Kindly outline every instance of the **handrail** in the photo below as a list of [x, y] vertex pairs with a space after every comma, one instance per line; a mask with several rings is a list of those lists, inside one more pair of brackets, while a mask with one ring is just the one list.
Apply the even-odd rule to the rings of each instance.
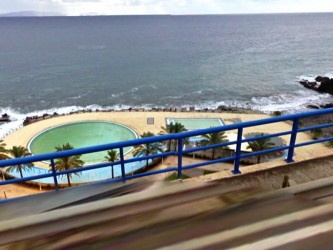
[[[57, 177], [64, 174], [82, 172], [88, 170], [95, 169], [112, 165], [120, 165], [121, 169], [121, 176], [117, 180], [125, 182], [126, 180], [154, 174], [155, 173], [163, 173], [177, 170], [178, 178], [182, 178], [182, 170], [226, 161], [234, 161], [234, 174], [239, 174], [240, 159], [252, 156], [257, 156], [262, 154], [274, 152], [282, 150], [288, 150], [287, 162], [292, 162], [295, 148], [317, 143], [333, 140], [333, 137], [322, 138], [316, 141], [312, 141], [296, 143], [298, 133], [310, 130], [333, 127], [333, 123], [316, 125], [305, 128], [299, 128], [299, 122], [301, 118], [333, 113], [333, 108], [319, 110], [296, 114], [292, 114], [258, 120], [244, 122], [216, 127], [173, 134], [168, 134], [119, 142], [69, 150], [39, 155], [35, 155], [22, 158], [4, 160], [0, 161], [0, 169], [4, 167], [35, 162], [46, 161], [50, 161], [51, 168], [50, 173], [46, 176], [53, 177], [55, 189], [58, 190]], [[54, 165], [54, 161], [59, 158], [101, 151], [105, 151], [118, 148], [120, 152], [120, 160], [114, 163], [102, 163], [91, 165], [78, 169], [72, 169], [64, 171], [57, 171]], [[132, 175], [127, 175], [125, 171], [125, 163], [147, 160], [151, 160], [164, 157], [170, 155], [177, 155], [178, 163], [176, 167], [163, 170], [154, 171]], [[182, 157], [186, 154], [209, 149], [235, 144], [236, 145], [235, 155], [233, 156], [222, 158], [187, 166], [183, 166]], [[184, 150], [182, 141], [187, 138], [198, 136], [211, 133], [228, 131], [231, 130], [237, 130], [237, 140], [213, 145], [203, 146]], [[177, 146], [175, 150], [171, 152], [162, 152], [152, 155], [141, 156], [136, 158], [125, 159], [123, 148], [133, 146], [144, 144], [148, 144], [172, 140], [177, 141]], [[246, 153], [241, 151], [241, 144], [259, 139], [265, 139], [283, 135], [290, 135], [290, 142], [285, 146], [256, 152]], [[292, 129], [282, 132], [243, 139], [243, 132], [244, 128], [281, 122], [292, 121]], [[4, 185], [23, 181], [40, 179], [47, 175], [38, 175], [19, 179], [21, 178], [0, 182], [0, 185]]]

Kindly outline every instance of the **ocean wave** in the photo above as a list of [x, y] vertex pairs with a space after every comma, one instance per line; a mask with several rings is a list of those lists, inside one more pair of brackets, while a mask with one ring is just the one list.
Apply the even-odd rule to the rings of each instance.
[[316, 75], [302, 75], [298, 76], [298, 81], [304, 80], [311, 81], [312, 82], [316, 80], [314, 79], [318, 76]]
[[[35, 111], [27, 113], [23, 113], [10, 107], [0, 108], [0, 114], [7, 113], [10, 117], [11, 121], [7, 123], [2, 123], [0, 126], [0, 138], [3, 138], [22, 126], [23, 122], [27, 116], [41, 116], [44, 114], [51, 114], [55, 113], [62, 114], [67, 114], [81, 110], [123, 110], [131, 108], [136, 109], [144, 109], [177, 107], [186, 108], [193, 107], [197, 110], [207, 109], [215, 109], [221, 106], [233, 108], [240, 108], [256, 110], [266, 113], [270, 113], [274, 111], [281, 111], [289, 113], [303, 112], [308, 110], [307, 105], [312, 104], [319, 105], [333, 102], [332, 96], [328, 94], [322, 94], [309, 90], [304, 89], [289, 93], [285, 93], [271, 96], [258, 97], [254, 97], [250, 100], [235, 100], [205, 101], [193, 103], [186, 103], [174, 105], [170, 104], [166, 106], [151, 104], [148, 103], [140, 105], [120, 104], [108, 106], [102, 106], [97, 104], [93, 104], [85, 106], [72, 106], [56, 107], [49, 109]], [[183, 96], [167, 96], [161, 99], [168, 100], [179, 100], [183, 98]]]
[[267, 113], [274, 111], [283, 111], [289, 113], [301, 112], [308, 110], [307, 105], [312, 104], [318, 105], [330, 102], [332, 101], [332, 96], [328, 94], [322, 94], [311, 91], [305, 90], [301, 90], [293, 93], [288, 93], [276, 95], [268, 97], [253, 97], [251, 100], [252, 103], [249, 108], [261, 111]]
[[82, 95], [78, 95], [76, 96], [70, 97], [70, 99], [77, 100], [77, 99], [81, 99], [82, 97]]
[[185, 96], [182, 95], [180, 96], [167, 96], [160, 98], [164, 100], [175, 99], [181, 99]]

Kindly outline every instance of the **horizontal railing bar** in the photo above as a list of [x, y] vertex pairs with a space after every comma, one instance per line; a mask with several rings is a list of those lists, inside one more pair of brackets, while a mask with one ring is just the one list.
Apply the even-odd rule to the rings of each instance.
[[128, 175], [127, 174], [126, 179], [133, 179], [147, 176], [151, 176], [152, 175], [165, 173], [173, 171], [177, 171], [177, 167], [169, 167], [167, 168], [158, 170], [150, 171], [143, 173], [139, 173], [132, 175]]
[[211, 145], [203, 146], [199, 146], [189, 149], [183, 150], [183, 154], [186, 154], [194, 152], [199, 151], [215, 148], [223, 147], [235, 144], [238, 142], [236, 141], [231, 141], [233, 142], [228, 142], [222, 143]]
[[240, 158], [246, 158], [254, 156], [256, 156], [264, 154], [271, 153], [283, 150], [289, 149], [289, 146], [280, 146], [282, 147], [277, 147], [270, 149], [263, 150], [249, 153], [243, 154], [242, 154]]
[[[226, 143], [225, 143], [210, 145], [206, 146], [202, 146], [189, 149], [183, 151], [185, 155], [186, 154], [191, 153], [193, 152], [205, 150], [209, 149], [216, 148], [224, 146], [233, 145], [237, 143], [237, 141], [230, 141]], [[285, 131], [287, 132], [283, 132], [277, 133], [264, 135], [262, 136], [258, 136], [247, 138], [242, 139], [241, 142], [241, 143], [254, 141], [257, 140], [276, 137], [286, 135], [291, 134], [291, 131]]]
[[249, 142], [258, 140], [263, 139], [269, 139], [275, 137], [287, 135], [291, 134], [291, 131], [285, 131], [287, 132], [283, 132], [271, 134], [267, 134], [255, 136], [247, 138], [242, 139], [241, 141], [242, 143], [245, 142]]
[[183, 170], [190, 169], [202, 166], [210, 165], [214, 164], [228, 161], [232, 161], [235, 160], [236, 157], [234, 156], [229, 157], [221, 158], [217, 159], [204, 162], [202, 162], [194, 164], [187, 165], [183, 167]]
[[[31, 176], [27, 177], [11, 179], [2, 181], [0, 182], [0, 186], [2, 185], [18, 183], [40, 179], [48, 178], [53, 176], [52, 173], [48, 173], [50, 174], [44, 174]], [[11, 174], [9, 173], [8, 173], [9, 175]]]
[[323, 138], [312, 141], [309, 141], [301, 143], [296, 144], [295, 147], [299, 147], [311, 145], [313, 144], [325, 142], [333, 140], [333, 137], [326, 137], [328, 138]]
[[303, 132], [313, 130], [326, 128], [333, 127], [333, 123], [328, 123], [326, 124], [316, 125], [312, 126], [304, 127], [298, 129], [298, 132]]

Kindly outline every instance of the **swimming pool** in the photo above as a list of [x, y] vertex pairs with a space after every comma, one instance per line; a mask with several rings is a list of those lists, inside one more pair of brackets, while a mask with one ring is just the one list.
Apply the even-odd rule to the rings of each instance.
[[[50, 128], [41, 132], [32, 138], [29, 143], [28, 146], [29, 151], [34, 155], [55, 152], [55, 146], [61, 146], [67, 143], [71, 144], [74, 148], [79, 148], [111, 143], [116, 142], [129, 140], [138, 138], [137, 134], [131, 129], [123, 125], [111, 122], [99, 121], [81, 121], [83, 122], [69, 123]], [[87, 164], [90, 164], [105, 161], [106, 152], [100, 152], [81, 155], [81, 159]], [[129, 153], [133, 148], [129, 147], [124, 149], [124, 153]]]
[[212, 127], [223, 126], [224, 124], [222, 120], [223, 119], [217, 118], [167, 118], [166, 121], [167, 125], [171, 123], [180, 123], [188, 130], [192, 130], [208, 128]]

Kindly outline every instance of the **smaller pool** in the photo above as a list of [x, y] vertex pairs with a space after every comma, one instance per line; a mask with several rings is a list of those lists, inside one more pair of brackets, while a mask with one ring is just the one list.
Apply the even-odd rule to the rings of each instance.
[[212, 127], [223, 126], [224, 124], [222, 120], [223, 119], [217, 118], [167, 118], [166, 121], [167, 125], [171, 123], [180, 123], [188, 130], [192, 130], [209, 128]]

